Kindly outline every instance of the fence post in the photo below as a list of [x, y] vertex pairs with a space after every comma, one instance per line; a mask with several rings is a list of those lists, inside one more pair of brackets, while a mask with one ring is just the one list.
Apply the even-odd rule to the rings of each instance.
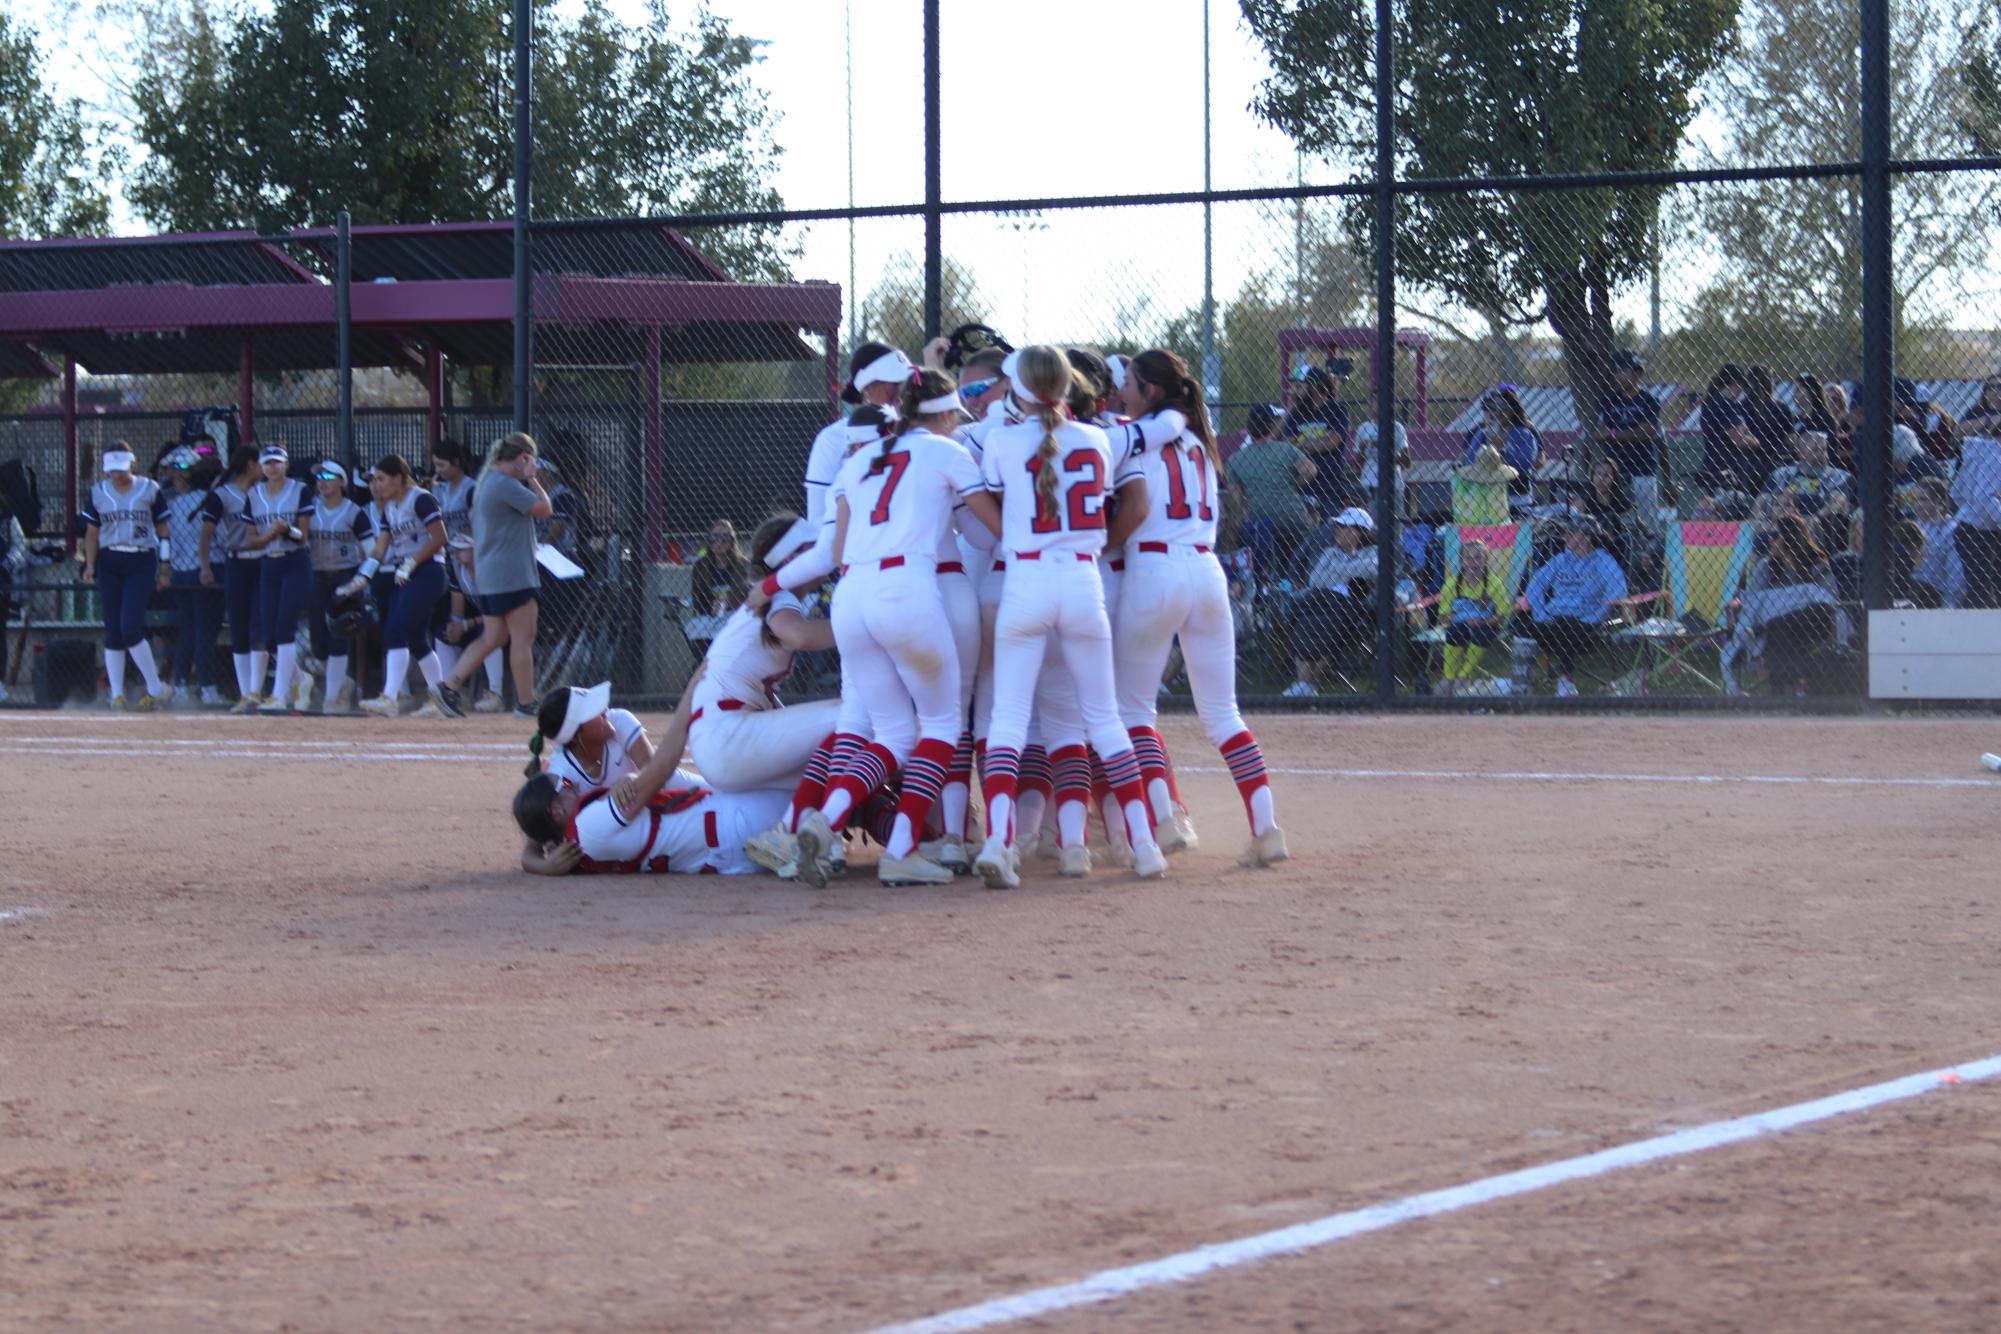
[[1864, 410], [1861, 436], [1855, 441], [1860, 503], [1864, 519], [1861, 589], [1865, 611], [1888, 607], [1888, 466], [1894, 409], [1893, 285], [1891, 225], [1889, 75], [1889, 20], [1887, 0], [1860, 0], [1862, 155], [1861, 263], [1863, 282], [1862, 337]]
[[[74, 554], [77, 546], [74, 519], [80, 509], [80, 462], [79, 457], [76, 360], [73, 356], [65, 355], [62, 388], [62, 415], [64, 446], [64, 509], [62, 528], [68, 553]], [[42, 516], [35, 516], [38, 530], [43, 528]]]
[[925, 335], [927, 342], [942, 334], [942, 252], [940, 82], [940, 0], [924, 0], [925, 234]]
[[1395, 666], [1399, 647], [1396, 618], [1396, 581], [1399, 505], [1395, 480], [1395, 274], [1394, 229], [1395, 218], [1394, 87], [1392, 64], [1392, 0], [1376, 0], [1376, 112], [1375, 215], [1377, 323], [1373, 375], [1377, 398], [1376, 487], [1378, 577], [1375, 591], [1377, 627], [1376, 695], [1378, 704], [1386, 704], [1396, 695]]
[[528, 432], [531, 409], [530, 374], [532, 362], [532, 329], [530, 323], [530, 248], [529, 221], [532, 201], [530, 180], [533, 160], [532, 125], [532, 0], [514, 0], [513, 110], [514, 116], [514, 207], [513, 232], [514, 296], [513, 360], [513, 426], [515, 431]]
[[353, 421], [351, 276], [352, 272], [350, 214], [343, 208], [337, 215], [335, 294], [336, 312], [337, 411], [337, 433], [340, 461], [352, 477], [356, 463]]

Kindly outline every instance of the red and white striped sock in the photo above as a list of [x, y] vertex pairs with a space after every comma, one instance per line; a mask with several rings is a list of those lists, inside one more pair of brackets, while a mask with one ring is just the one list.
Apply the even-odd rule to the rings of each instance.
[[1150, 726], [1139, 726], [1128, 729], [1155, 824], [1166, 820], [1172, 815], [1174, 795], [1168, 769], [1168, 758], [1164, 743], [1156, 729]]
[[1253, 836], [1261, 835], [1275, 825], [1273, 798], [1261, 749], [1252, 733], [1247, 729], [1221, 743], [1219, 750], [1244, 801]]
[[971, 781], [974, 770], [974, 743], [971, 731], [964, 731], [955, 747], [940, 800], [941, 824], [946, 835], [964, 840], [967, 832]]
[[1132, 749], [1103, 758], [1106, 775], [1124, 818], [1128, 840], [1135, 851], [1156, 845], [1138, 759]]
[[892, 834], [884, 847], [888, 856], [907, 857], [915, 850], [917, 839], [946, 781], [953, 755], [953, 744], [940, 739], [925, 738], [919, 741], [903, 767], [900, 792]]
[[805, 811], [818, 808], [824, 798], [836, 745], [839, 739], [838, 734], [829, 734], [810, 756], [785, 817], [785, 829], [796, 832], [799, 820]]
[[1050, 757], [1052, 768], [1059, 846], [1084, 846], [1091, 793], [1092, 773], [1089, 752], [1083, 745], [1059, 747]]
[[1004, 844], [1012, 845], [1014, 830], [1013, 816], [1019, 779], [1019, 752], [1007, 747], [988, 747], [984, 753], [981, 774], [982, 789], [987, 805], [989, 839], [999, 837]]
[[826, 798], [821, 810], [834, 832], [842, 830], [850, 813], [887, 782], [895, 767], [895, 755], [871, 740], [859, 746], [843, 771], [835, 775], [829, 784]]

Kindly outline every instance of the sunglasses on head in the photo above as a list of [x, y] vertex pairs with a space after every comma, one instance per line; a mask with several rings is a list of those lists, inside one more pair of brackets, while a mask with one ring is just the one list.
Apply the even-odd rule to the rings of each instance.
[[961, 398], [977, 397], [991, 390], [998, 382], [998, 377], [972, 381], [961, 385], [960, 392]]

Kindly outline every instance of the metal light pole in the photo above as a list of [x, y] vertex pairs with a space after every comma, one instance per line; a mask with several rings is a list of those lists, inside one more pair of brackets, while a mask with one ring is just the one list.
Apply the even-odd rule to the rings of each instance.
[[352, 477], [356, 464], [353, 420], [351, 279], [352, 273], [350, 214], [344, 209], [337, 214], [335, 268], [337, 395], [337, 430], [340, 460]]
[[1377, 397], [1377, 436], [1376, 443], [1378, 576], [1374, 592], [1377, 629], [1377, 701], [1386, 702], [1396, 694], [1395, 667], [1399, 644], [1395, 606], [1396, 565], [1400, 500], [1395, 482], [1395, 299], [1394, 82], [1392, 64], [1392, 0], [1375, 0], [1376, 111], [1375, 215], [1377, 319], [1373, 374]]
[[515, 175], [513, 233], [514, 292], [513, 365], [513, 428], [521, 432], [528, 431], [532, 407], [530, 374], [532, 365], [531, 276], [529, 221], [532, 203], [530, 182], [533, 158], [532, 126], [532, 0], [514, 0], [513, 110], [514, 114], [514, 169]]
[[[1215, 339], [1215, 307], [1213, 287], [1213, 203], [1205, 198], [1203, 205], [1204, 254], [1203, 263], [1202, 336], [1202, 377], [1204, 393], [1213, 419], [1220, 409], [1220, 368]], [[1203, 82], [1203, 187], [1205, 194], [1212, 190], [1211, 73], [1210, 0], [1202, 0]]]

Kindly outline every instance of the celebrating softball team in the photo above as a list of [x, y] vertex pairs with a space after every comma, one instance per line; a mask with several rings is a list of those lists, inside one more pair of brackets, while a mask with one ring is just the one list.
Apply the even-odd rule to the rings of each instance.
[[[1221, 465], [1204, 402], [1183, 361], [1160, 349], [1125, 358], [1042, 345], [977, 349], [960, 362], [966, 383], [880, 343], [856, 349], [842, 394], [852, 411], [820, 432], [807, 450], [803, 519], [775, 514], [751, 543], [761, 580], [716, 636], [675, 717], [679, 736], [632, 774], [611, 778], [620, 726], [604, 723], [604, 687], [542, 707], [543, 736], [578, 730], [569, 715], [600, 719], [583, 743], [604, 747], [603, 767], [560, 751], [558, 763], [534, 764], [514, 807], [531, 871], [769, 871], [819, 886], [845, 873], [845, 842], [859, 831], [883, 844], [876, 875], [885, 885], [945, 884], [970, 871], [990, 889], [1014, 889], [1045, 818], [1060, 875], [1093, 875], [1089, 820], [1098, 812], [1111, 861], [1145, 880], [1167, 873], [1167, 855], [1197, 845], [1156, 721], [1156, 695], [1173, 646], [1178, 642], [1204, 730], [1240, 789], [1251, 837], [1242, 864], [1264, 866], [1288, 857], [1261, 751], [1236, 704], [1234, 630], [1224, 572], [1214, 552]], [[840, 650], [841, 698], [788, 707], [779, 695], [795, 654], [831, 645]], [[969, 794], [976, 757], [985, 808], [983, 840], [971, 827]], [[799, 598], [836, 579], [828, 619], [811, 616]], [[685, 748], [701, 776], [679, 769]]]

